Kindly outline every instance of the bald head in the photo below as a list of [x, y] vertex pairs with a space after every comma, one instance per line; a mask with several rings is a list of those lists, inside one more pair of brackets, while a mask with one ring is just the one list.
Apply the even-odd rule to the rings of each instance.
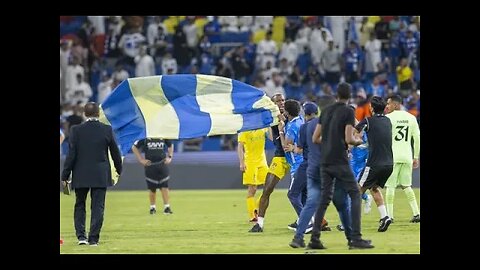
[[99, 117], [99, 107], [97, 103], [93, 102], [88, 102], [84, 107], [84, 113], [86, 117]]

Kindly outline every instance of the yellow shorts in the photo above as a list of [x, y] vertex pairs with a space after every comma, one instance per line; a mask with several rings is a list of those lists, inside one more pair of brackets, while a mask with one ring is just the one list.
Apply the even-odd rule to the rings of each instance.
[[266, 165], [250, 164], [246, 163], [246, 169], [243, 173], [243, 185], [256, 185], [254, 186], [262, 185], [265, 183], [267, 172], [268, 174], [268, 168]]
[[413, 167], [412, 163], [394, 163], [393, 170], [384, 187], [395, 188], [398, 186], [402, 186], [407, 187], [412, 185], [412, 179]]
[[268, 172], [276, 176], [281, 180], [282, 180], [286, 173], [287, 174], [290, 170], [290, 166], [287, 162], [285, 157], [273, 157], [272, 161], [270, 165], [269, 170]]

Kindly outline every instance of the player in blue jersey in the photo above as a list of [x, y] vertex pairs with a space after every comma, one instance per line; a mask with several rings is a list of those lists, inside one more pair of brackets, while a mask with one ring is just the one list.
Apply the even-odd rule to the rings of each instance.
[[[363, 144], [356, 146], [352, 147], [350, 153], [350, 165], [353, 171], [354, 175], [358, 183], [361, 171], [365, 168], [368, 157], [368, 145], [367, 136], [365, 131], [362, 136]], [[372, 196], [365, 193], [362, 195], [362, 199], [365, 201], [364, 212], [367, 215], [371, 210]]]
[[287, 100], [285, 103], [285, 115], [288, 121], [286, 125], [282, 120], [279, 124], [279, 133], [282, 146], [285, 151], [285, 157], [287, 162], [290, 166], [291, 183], [287, 194], [290, 201], [298, 216], [303, 208], [303, 204], [301, 198], [302, 192], [306, 187], [306, 178], [300, 177], [297, 182], [296, 173], [303, 161], [303, 156], [300, 154], [293, 151], [286, 146], [291, 145], [298, 145], [298, 142], [300, 127], [304, 122], [303, 118], [299, 115], [300, 111], [300, 105], [298, 101], [294, 100]]

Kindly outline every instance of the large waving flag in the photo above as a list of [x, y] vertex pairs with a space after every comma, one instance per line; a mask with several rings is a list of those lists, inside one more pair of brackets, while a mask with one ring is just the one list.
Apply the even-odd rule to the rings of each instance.
[[101, 105], [100, 121], [111, 125], [118, 141], [123, 155], [127, 153], [135, 141], [147, 137], [158, 137], [168, 139], [184, 139], [223, 134], [234, 134], [242, 131], [262, 128], [278, 124], [279, 109], [260, 89], [235, 80], [217, 76], [188, 74], [190, 75], [170, 75], [143, 77], [128, 79], [119, 84], [107, 99]]

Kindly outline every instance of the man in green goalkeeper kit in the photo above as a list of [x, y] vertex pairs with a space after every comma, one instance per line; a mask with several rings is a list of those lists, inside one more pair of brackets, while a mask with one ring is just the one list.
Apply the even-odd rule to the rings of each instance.
[[[413, 213], [413, 217], [409, 222], [416, 223], [420, 222], [420, 214], [414, 191], [411, 187], [412, 183], [412, 167], [416, 169], [419, 165], [420, 139], [420, 132], [416, 117], [406, 111], [401, 111], [402, 98], [397, 95], [391, 97], [387, 99], [386, 113], [392, 124], [392, 146], [394, 162], [393, 172], [385, 184], [386, 190], [386, 203], [388, 216], [393, 219], [393, 205], [395, 193], [395, 189], [398, 185], [404, 190]], [[412, 139], [413, 141], [413, 156], [412, 153]]]

